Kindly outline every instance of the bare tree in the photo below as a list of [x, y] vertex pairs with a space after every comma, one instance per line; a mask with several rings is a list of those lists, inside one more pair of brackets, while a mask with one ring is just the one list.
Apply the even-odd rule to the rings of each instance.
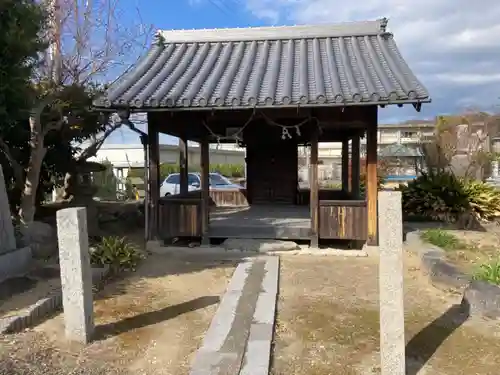
[[[50, 46], [34, 79], [34, 84], [39, 94], [31, 112], [29, 120], [30, 138], [29, 142], [31, 151], [27, 169], [17, 162], [5, 141], [0, 138], [0, 147], [11, 163], [18, 186], [23, 186], [19, 216], [21, 223], [28, 226], [34, 219], [36, 196], [42, 164], [47, 151], [44, 138], [51, 132], [60, 132], [78, 125], [81, 120], [71, 109], [71, 104], [59, 98], [64, 88], [74, 85], [82, 87], [92, 86], [98, 87], [129, 67], [136, 61], [130, 57], [140, 55], [150, 41], [152, 27], [144, 24], [137, 9], [135, 17], [121, 7], [121, 0], [45, 0], [50, 17], [49, 42]], [[120, 121], [106, 121], [97, 135], [92, 136], [87, 148], [79, 153], [78, 159], [81, 161], [93, 157], [111, 133], [122, 125]], [[131, 23], [131, 19], [137, 20]]]
[[456, 175], [467, 179], [472, 178], [482, 178], [490, 166], [491, 161], [497, 157], [496, 153], [491, 149], [491, 139], [500, 133], [500, 116], [486, 113], [469, 111], [457, 116], [439, 116], [436, 121], [436, 128], [433, 137], [424, 141], [422, 147], [426, 167], [439, 171], [449, 170]]

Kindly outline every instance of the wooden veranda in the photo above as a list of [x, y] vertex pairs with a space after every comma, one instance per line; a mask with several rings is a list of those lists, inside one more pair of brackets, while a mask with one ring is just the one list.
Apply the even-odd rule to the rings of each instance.
[[[126, 120], [131, 112], [147, 112], [148, 124], [149, 185], [148, 203], [149, 238], [198, 237], [205, 243], [212, 237], [310, 239], [312, 247], [321, 239], [348, 239], [377, 244], [377, 119], [379, 106], [412, 103], [418, 111], [422, 102], [429, 101], [428, 93], [415, 77], [401, 57], [390, 33], [386, 32], [386, 20], [337, 25], [211, 30], [172, 31], [161, 32], [148, 55], [129, 73], [123, 77], [94, 105], [101, 110], [118, 110]], [[246, 146], [247, 187], [243, 190], [211, 190], [209, 185], [210, 143], [236, 142]], [[181, 195], [160, 198], [159, 159], [159, 133], [179, 137], [181, 146]], [[318, 180], [318, 142], [342, 142], [342, 189], [319, 189]], [[201, 149], [202, 191], [188, 192], [187, 141], [199, 142]], [[298, 145], [310, 145], [310, 189], [298, 189]], [[366, 194], [360, 194], [360, 139], [366, 136]]]

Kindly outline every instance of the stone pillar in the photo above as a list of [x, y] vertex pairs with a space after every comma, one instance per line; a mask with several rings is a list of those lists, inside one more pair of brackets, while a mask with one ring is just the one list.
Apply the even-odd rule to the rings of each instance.
[[401, 191], [380, 191], [378, 195], [379, 233], [379, 265], [380, 341], [381, 365], [381, 375], [405, 375], [404, 301], [403, 276], [403, 233]]
[[59, 248], [59, 255], [63, 303], [66, 339], [77, 341], [85, 344], [90, 342], [94, 329], [92, 282], [92, 275], [89, 250], [87, 224], [87, 215], [85, 207], [61, 209], [57, 213], [57, 228]]
[[498, 180], [499, 176], [499, 163], [497, 160], [493, 160], [491, 164], [491, 178], [495, 180]]
[[12, 223], [10, 207], [2, 168], [0, 165], [0, 254], [6, 253], [16, 249], [16, 242], [14, 228]]

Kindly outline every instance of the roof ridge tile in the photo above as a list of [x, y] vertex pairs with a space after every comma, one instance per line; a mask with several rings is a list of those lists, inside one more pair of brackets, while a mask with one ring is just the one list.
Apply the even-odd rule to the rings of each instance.
[[161, 38], [165, 43], [219, 42], [230, 42], [267, 40], [302, 39], [332, 37], [365, 36], [372, 35], [377, 35], [386, 32], [387, 18], [377, 20], [349, 22], [328, 24], [304, 25], [295, 25], [291, 26], [287, 25], [243, 28], [186, 29], [176, 30], [158, 30], [156, 34], [157, 38]]

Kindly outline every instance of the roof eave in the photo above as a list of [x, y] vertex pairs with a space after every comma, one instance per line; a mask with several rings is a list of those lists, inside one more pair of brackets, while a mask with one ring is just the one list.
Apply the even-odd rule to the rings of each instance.
[[375, 102], [371, 101], [352, 103], [333, 103], [294, 105], [275, 105], [249, 106], [240, 105], [238, 106], [228, 106], [184, 107], [143, 107], [124, 105], [115, 105], [105, 106], [93, 104], [93, 110], [115, 112], [121, 110], [126, 110], [133, 113], [142, 112], [172, 112], [195, 111], [210, 111], [233, 110], [248, 110], [271, 109], [305, 108], [343, 107], [368, 106], [379, 106], [383, 107], [387, 106], [396, 105], [400, 106], [412, 104], [418, 112], [422, 104], [432, 103], [431, 98], [423, 98], [425, 99], [413, 100], [380, 101]]

